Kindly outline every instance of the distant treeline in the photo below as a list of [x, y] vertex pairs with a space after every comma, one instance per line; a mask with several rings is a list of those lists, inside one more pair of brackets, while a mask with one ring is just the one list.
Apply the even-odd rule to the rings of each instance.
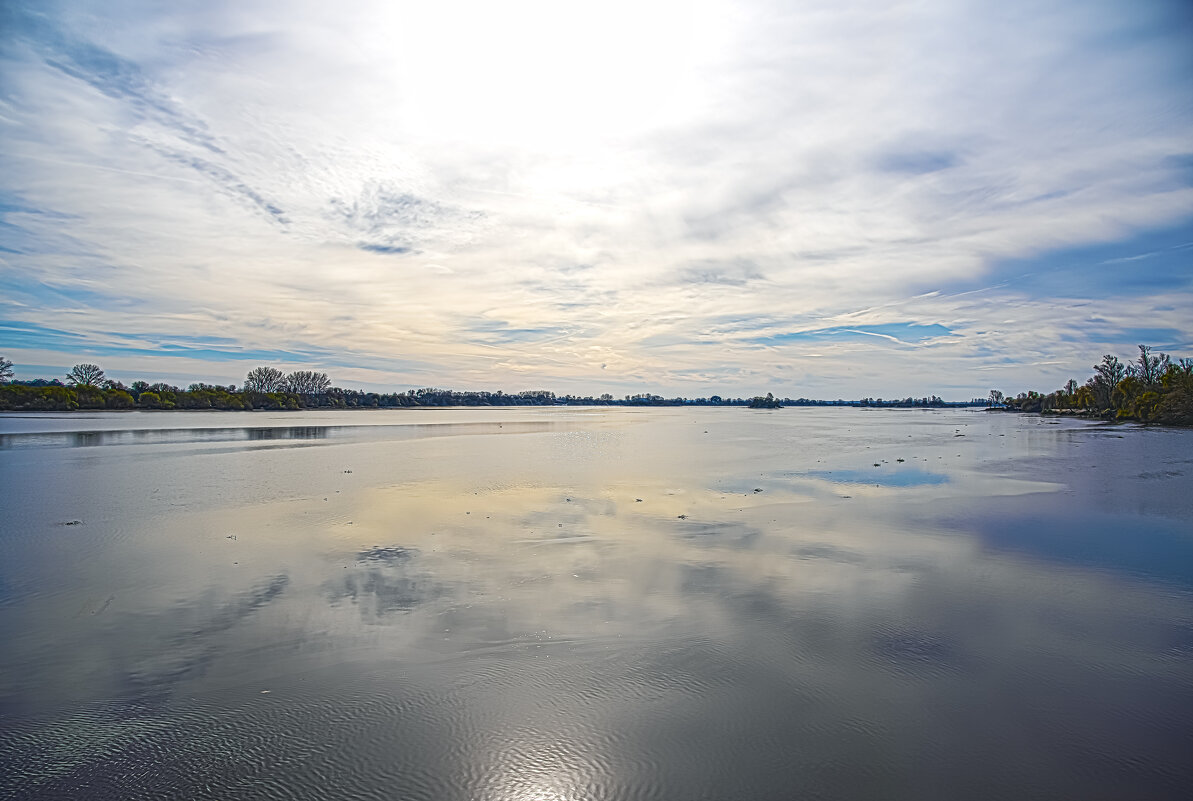
[[901, 399], [821, 400], [766, 397], [730, 398], [715, 395], [697, 398], [673, 397], [645, 393], [616, 397], [608, 393], [597, 396], [559, 395], [547, 390], [530, 390], [514, 393], [425, 388], [393, 393], [380, 393], [334, 387], [326, 373], [299, 371], [287, 374], [273, 367], [258, 367], [249, 372], [242, 387], [193, 383], [185, 389], [164, 383], [136, 381], [128, 385], [106, 377], [104, 371], [95, 364], [77, 364], [64, 378], [12, 381], [12, 362], [0, 357], [0, 389], [0, 411], [56, 411], [114, 409], [183, 410], [293, 410], [319, 408], [392, 408], [415, 407], [587, 405], [633, 406], [739, 406], [757, 408], [777, 408], [781, 406], [863, 406], [903, 408], [984, 405], [985, 398], [962, 403], [947, 403], [935, 395]]
[[1082, 385], [1071, 379], [1064, 387], [1048, 394], [1032, 391], [1009, 397], [997, 390], [992, 390], [989, 399], [991, 407], [1018, 411], [1065, 415], [1094, 416], [1110, 420], [1125, 420], [1168, 425], [1193, 425], [1193, 359], [1184, 358], [1174, 359], [1163, 353], [1152, 353], [1151, 347], [1139, 344], [1139, 355], [1135, 361], [1124, 363], [1111, 354], [1105, 355], [1101, 363], [1094, 366], [1094, 374]]

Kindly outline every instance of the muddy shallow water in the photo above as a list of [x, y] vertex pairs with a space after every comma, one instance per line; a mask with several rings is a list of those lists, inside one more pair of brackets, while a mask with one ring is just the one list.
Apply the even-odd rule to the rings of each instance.
[[284, 413], [149, 413], [0, 416], [0, 798], [399, 798], [404, 799], [1185, 798], [1193, 778], [1193, 433], [960, 410], [547, 408]]

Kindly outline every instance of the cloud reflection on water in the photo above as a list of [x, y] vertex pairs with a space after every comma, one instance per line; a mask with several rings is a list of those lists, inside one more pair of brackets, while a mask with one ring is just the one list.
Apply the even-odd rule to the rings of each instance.
[[[1176, 506], [1105, 510], [1101, 484], [1066, 483], [1069, 465], [1092, 457], [1137, 478], [1132, 447], [1165, 460], [1163, 440], [1107, 439], [1099, 444], [987, 417], [971, 428], [972, 461], [959, 461], [951, 430], [919, 429], [914, 451], [946, 481], [844, 487], [832, 478], [908, 451], [899, 417], [872, 417], [856, 442], [819, 435], [800, 418], [690, 419], [687, 413], [661, 412], [646, 426], [600, 422], [589, 437], [567, 428], [400, 440], [388, 436], [299, 451], [186, 452], [166, 469], [115, 449], [83, 461], [67, 450], [25, 451], [59, 469], [20, 471], [93, 503], [83, 526], [31, 526], [38, 536], [0, 540], [10, 561], [41, 583], [1, 605], [0, 706], [21, 722], [58, 711], [98, 738], [114, 697], [149, 720], [184, 715], [192, 743], [179, 746], [162, 728], [136, 746], [139, 759], [165, 742], [190, 759], [200, 745], [235, 743], [248, 755], [242, 769], [282, 759], [307, 786], [327, 787], [323, 764], [362, 784], [361, 795], [398, 784], [414, 796], [487, 797], [545, 787], [582, 795], [613, 787], [640, 795], [777, 797], [796, 780], [841, 796], [875, 796], [877, 788], [987, 787], [991, 796], [1137, 786], [1143, 769], [1161, 791], [1177, 773], [1182, 702], [1193, 690], [1181, 669], [1193, 606], [1171, 587], [1185, 554]], [[182, 509], [152, 500], [185, 479], [207, 502]], [[104, 774], [99, 746], [75, 755], [88, 772]], [[103, 500], [122, 491], [124, 516], [107, 512]], [[1018, 770], [990, 774], [991, 752]]]

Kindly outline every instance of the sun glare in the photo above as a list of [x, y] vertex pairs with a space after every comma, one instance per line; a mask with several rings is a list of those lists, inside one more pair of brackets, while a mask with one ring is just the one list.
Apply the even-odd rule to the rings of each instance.
[[668, 120], [682, 119], [684, 110], [699, 100], [701, 66], [715, 50], [708, 16], [699, 5], [672, 3], [647, 4], [611, 3], [583, 5], [551, 3], [479, 4], [425, 4], [405, 9], [393, 18], [395, 68], [409, 127], [414, 133], [489, 146], [511, 144], [546, 150], [566, 150], [598, 140], [632, 135]]

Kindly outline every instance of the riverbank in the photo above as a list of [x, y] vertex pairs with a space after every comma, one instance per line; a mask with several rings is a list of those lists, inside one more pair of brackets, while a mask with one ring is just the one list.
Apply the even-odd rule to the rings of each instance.
[[1003, 412], [1044, 417], [1048, 417], [1092, 420], [1110, 423], [1132, 423], [1149, 426], [1189, 428], [1193, 426], [1193, 419], [1151, 420], [1145, 420], [1110, 409], [1100, 411], [1091, 409], [1059, 409], [1025, 410], [1009, 407], [1005, 408], [989, 407], [982, 411], [991, 412]]

